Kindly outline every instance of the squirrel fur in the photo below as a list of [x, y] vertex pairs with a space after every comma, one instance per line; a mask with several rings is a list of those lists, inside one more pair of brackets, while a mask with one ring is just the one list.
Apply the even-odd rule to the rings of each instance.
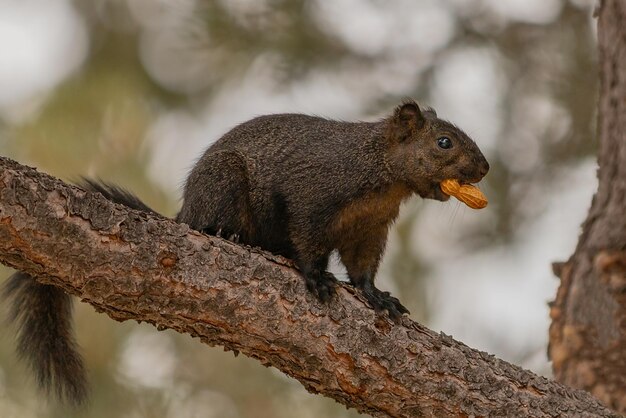
[[[333, 296], [336, 280], [326, 269], [331, 252], [336, 250], [346, 268], [350, 281], [377, 311], [386, 311], [394, 320], [408, 311], [397, 298], [376, 288], [373, 282], [386, 244], [389, 227], [398, 215], [400, 204], [413, 195], [443, 201], [450, 198], [440, 190], [439, 182], [452, 178], [462, 183], [477, 183], [489, 171], [489, 164], [474, 141], [459, 128], [439, 118], [432, 109], [421, 109], [416, 102], [409, 100], [399, 105], [390, 116], [375, 122], [346, 122], [299, 114], [281, 114], [261, 116], [236, 126], [208, 148], [189, 174], [184, 189], [182, 207], [175, 220], [205, 233], [221, 236], [294, 259], [306, 282], [307, 288], [324, 302]], [[74, 404], [85, 402], [87, 391], [84, 369], [73, 335], [71, 324], [71, 302], [68, 295], [54, 286], [39, 284], [32, 276], [19, 272], [8, 279], [4, 292], [5, 298], [11, 301], [10, 319], [18, 328], [17, 353], [30, 364], [41, 387]], [[86, 179], [81, 185], [85, 189], [103, 194], [109, 200], [142, 211], [154, 212], [132, 194], [118, 187]]]

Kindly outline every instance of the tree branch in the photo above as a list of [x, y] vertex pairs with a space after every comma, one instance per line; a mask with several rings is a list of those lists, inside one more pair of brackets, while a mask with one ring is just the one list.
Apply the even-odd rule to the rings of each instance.
[[332, 302], [326, 305], [319, 302], [305, 289], [304, 282], [288, 260], [254, 249], [245, 248], [221, 239], [203, 235], [171, 220], [135, 211], [108, 201], [98, 194], [84, 191], [0, 156], [0, 261], [36, 277], [39, 281], [60, 287], [119, 321], [131, 319], [149, 322], [161, 329], [170, 328], [199, 338], [205, 343], [244, 353], [297, 379], [311, 392], [324, 394], [346, 405], [378, 417], [451, 416], [616, 416], [585, 392], [571, 389], [470, 348], [445, 335], [438, 335], [405, 317], [398, 326], [374, 313], [350, 286], [341, 286]]

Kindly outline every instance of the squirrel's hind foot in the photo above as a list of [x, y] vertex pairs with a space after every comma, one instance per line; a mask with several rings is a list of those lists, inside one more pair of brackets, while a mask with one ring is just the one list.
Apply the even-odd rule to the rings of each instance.
[[336, 292], [336, 288], [337, 280], [333, 274], [326, 271], [315, 270], [305, 275], [307, 289], [318, 297], [323, 302], [327, 302]]

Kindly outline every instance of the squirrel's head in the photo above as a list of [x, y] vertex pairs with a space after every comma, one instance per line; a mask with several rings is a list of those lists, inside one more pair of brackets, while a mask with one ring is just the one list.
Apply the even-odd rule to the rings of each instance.
[[440, 182], [446, 179], [456, 179], [462, 184], [478, 183], [488, 172], [489, 164], [474, 141], [460, 129], [447, 121], [438, 118], [433, 109], [422, 109], [413, 101], [407, 101], [395, 109], [394, 113], [388, 120], [387, 140], [388, 144], [388, 163], [397, 181], [405, 182], [413, 191], [422, 197], [446, 201], [449, 197], [440, 190]]

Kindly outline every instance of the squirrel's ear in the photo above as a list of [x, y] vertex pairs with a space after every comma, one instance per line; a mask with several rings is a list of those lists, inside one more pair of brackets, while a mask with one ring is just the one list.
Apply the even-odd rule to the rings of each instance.
[[427, 107], [426, 109], [422, 109], [422, 113], [425, 118], [429, 118], [432, 119], [437, 118], [437, 114], [435, 109], [431, 107]]
[[425, 118], [417, 103], [413, 101], [408, 101], [397, 107], [394, 113], [394, 126], [396, 133], [395, 137], [401, 141], [411, 136], [412, 133], [422, 128], [425, 122]]

